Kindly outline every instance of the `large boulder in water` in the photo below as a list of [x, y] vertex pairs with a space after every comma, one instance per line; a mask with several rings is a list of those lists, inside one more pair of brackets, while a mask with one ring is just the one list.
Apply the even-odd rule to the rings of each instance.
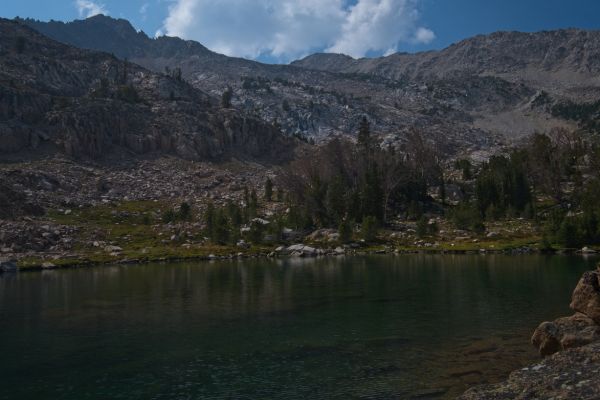
[[578, 347], [588, 344], [600, 339], [600, 327], [592, 319], [585, 315], [580, 313], [575, 313], [574, 315], [557, 319], [552, 322], [544, 322], [538, 326], [531, 339], [532, 344], [536, 347], [542, 356], [547, 356], [559, 351], [565, 350], [569, 348]]
[[573, 293], [572, 300], [570, 306], [574, 311], [579, 312], [588, 316], [598, 324], [600, 324], [600, 273], [599, 269], [594, 271], [589, 271], [584, 273]]
[[600, 340], [600, 270], [585, 272], [574, 290], [570, 306], [576, 313], [571, 316], [557, 319], [553, 322], [544, 322], [538, 326], [532, 337], [531, 341], [543, 357], [569, 348], [578, 347]]

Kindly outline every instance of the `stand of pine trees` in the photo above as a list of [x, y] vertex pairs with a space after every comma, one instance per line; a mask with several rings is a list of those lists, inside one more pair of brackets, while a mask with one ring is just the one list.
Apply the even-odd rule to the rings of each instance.
[[[573, 132], [557, 129], [545, 134], [534, 134], [525, 146], [514, 149], [506, 154], [493, 156], [479, 166], [463, 159], [453, 162], [431, 143], [426, 142], [424, 132], [412, 131], [402, 147], [384, 149], [372, 136], [367, 118], [361, 118], [356, 143], [335, 139], [317, 149], [316, 153], [293, 163], [281, 180], [290, 193], [291, 218], [296, 228], [314, 228], [325, 227], [339, 229], [342, 242], [348, 240], [350, 227], [362, 224], [368, 219], [368, 228], [385, 226], [398, 216], [421, 222], [420, 233], [430, 232], [422, 221], [423, 213], [449, 218], [457, 228], [480, 233], [485, 232], [486, 221], [520, 218], [534, 222], [544, 233], [545, 238], [564, 247], [600, 244], [600, 157], [600, 141], [585, 132]], [[446, 186], [451, 182], [461, 186], [463, 199], [459, 204], [449, 205], [446, 200]], [[447, 181], [447, 170], [453, 168], [457, 171], [455, 181]], [[439, 187], [439, 195], [435, 198], [427, 194], [432, 187]]]

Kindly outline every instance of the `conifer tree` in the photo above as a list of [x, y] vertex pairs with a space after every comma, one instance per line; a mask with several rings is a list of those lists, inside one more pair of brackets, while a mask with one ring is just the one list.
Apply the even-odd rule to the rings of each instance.
[[214, 231], [215, 223], [215, 210], [214, 206], [212, 202], [208, 203], [208, 204], [204, 214], [204, 220], [206, 227], [206, 232], [208, 236], [212, 237]]
[[367, 154], [371, 146], [371, 140], [370, 125], [366, 117], [367, 116], [363, 116], [360, 122], [359, 127], [357, 142], [359, 148], [363, 152]]
[[257, 214], [258, 202], [258, 200], [257, 195], [255, 190], [252, 190], [250, 194], [248, 209], [249, 220], [250, 219], [255, 218]]
[[265, 184], [265, 199], [268, 203], [269, 202], [272, 200], [273, 188], [273, 184], [270, 178], [267, 178]]
[[231, 103], [232, 97], [233, 95], [231, 87], [227, 87], [225, 91], [222, 93], [221, 100], [221, 107], [224, 108], [231, 108]]

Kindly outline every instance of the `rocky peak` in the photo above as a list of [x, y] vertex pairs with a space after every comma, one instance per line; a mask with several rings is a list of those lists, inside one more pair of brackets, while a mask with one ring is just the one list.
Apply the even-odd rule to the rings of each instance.
[[332, 53], [315, 53], [299, 60], [293, 61], [291, 65], [303, 68], [327, 71], [336, 72], [344, 70], [355, 64], [357, 60], [347, 55]]
[[124, 59], [170, 57], [177, 55], [182, 56], [188, 56], [201, 54], [205, 55], [212, 53], [199, 43], [165, 36], [157, 38], [150, 38], [142, 31], [137, 31], [126, 19], [117, 19], [103, 15], [97, 15], [83, 20], [77, 20], [65, 23], [58, 21], [43, 22], [31, 19], [21, 20], [20, 21], [45, 35], [54, 39], [77, 47], [102, 51], [114, 54], [118, 57]]

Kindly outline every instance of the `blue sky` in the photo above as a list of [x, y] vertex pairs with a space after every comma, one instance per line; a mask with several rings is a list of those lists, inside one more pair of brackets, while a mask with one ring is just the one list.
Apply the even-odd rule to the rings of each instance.
[[600, 29], [600, 1], [594, 0], [126, 0], [9, 0], [0, 4], [0, 16], [10, 18], [15, 16], [68, 21], [100, 12], [130, 20], [134, 26], [150, 35], [165, 34], [196, 40], [217, 52], [269, 62], [286, 62], [319, 51], [342, 52], [356, 57], [388, 54], [397, 51], [418, 51], [443, 48], [454, 42], [477, 34], [503, 30], [535, 31], [569, 27]]

